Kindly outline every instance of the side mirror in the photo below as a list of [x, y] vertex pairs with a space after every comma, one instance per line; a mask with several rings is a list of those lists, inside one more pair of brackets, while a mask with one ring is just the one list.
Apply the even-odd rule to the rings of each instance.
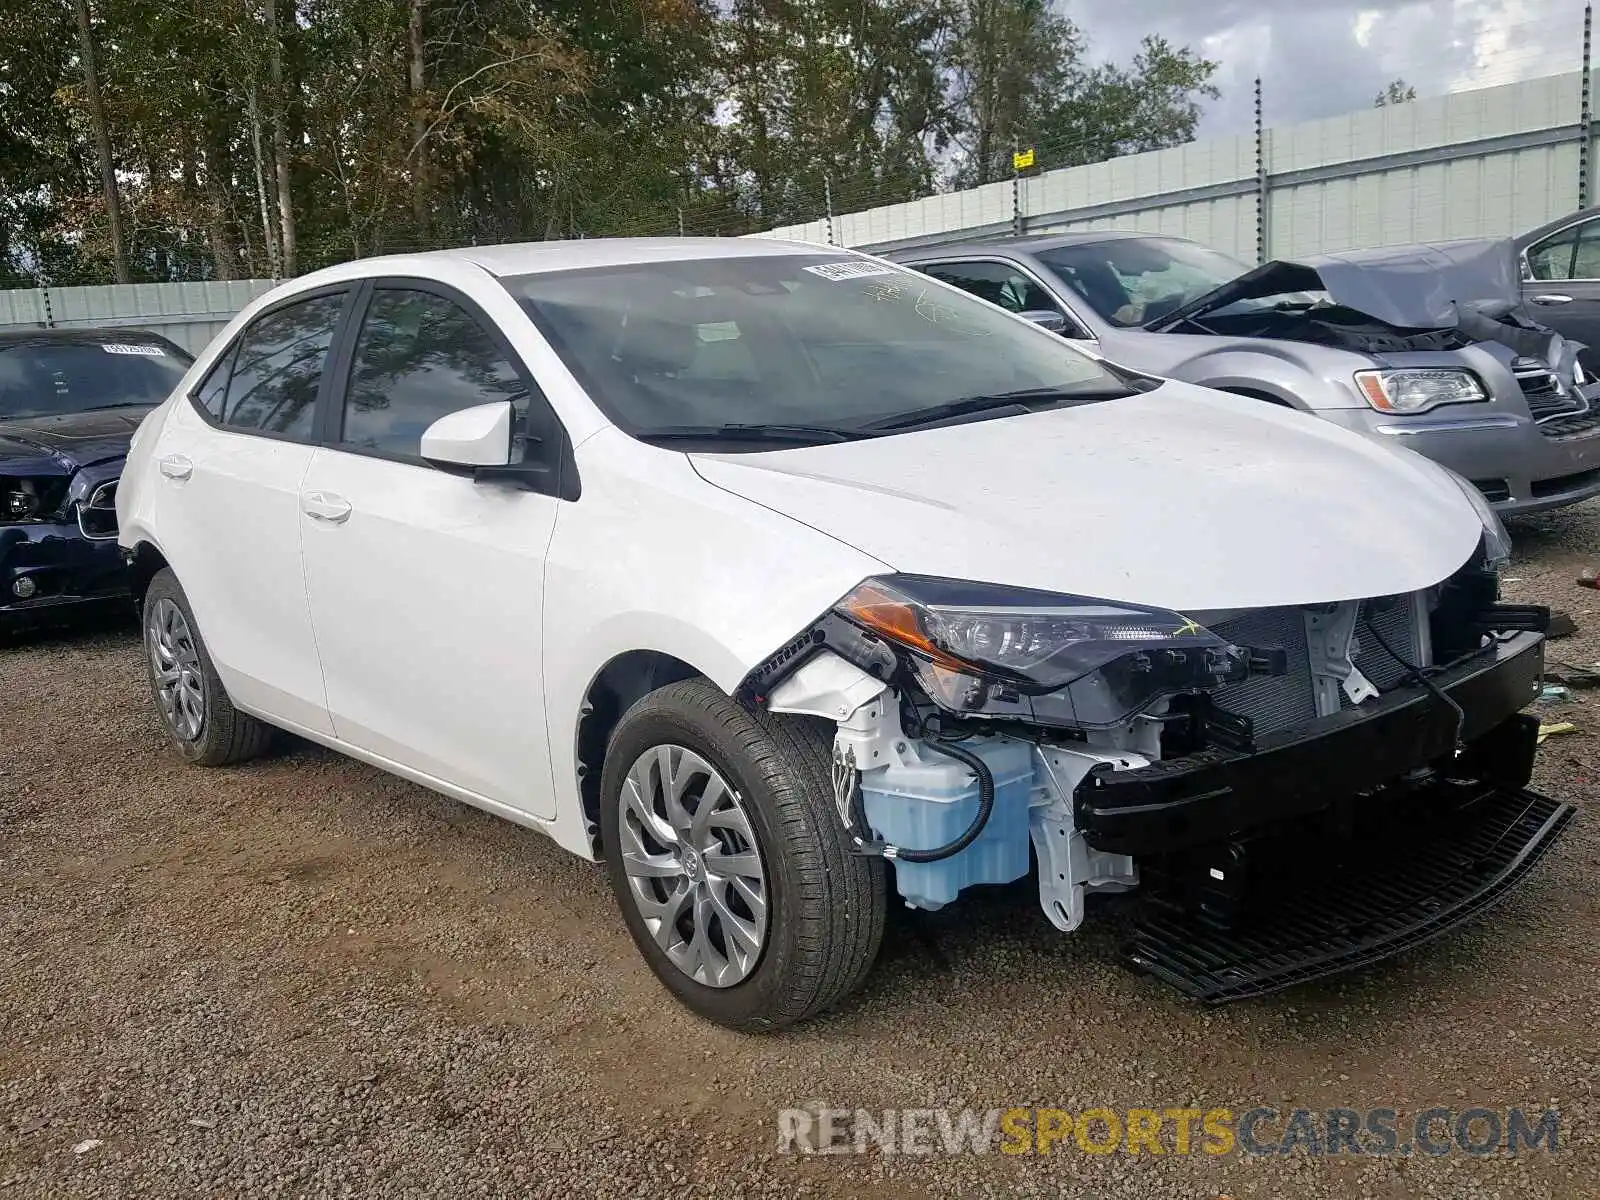
[[1027, 310], [1019, 313], [1020, 316], [1051, 332], [1062, 334], [1066, 332], [1067, 324], [1065, 317], [1060, 313], [1053, 310]]
[[497, 401], [449, 413], [431, 424], [421, 437], [420, 454], [423, 459], [437, 464], [470, 467], [504, 467], [510, 463], [513, 405], [508, 401]]

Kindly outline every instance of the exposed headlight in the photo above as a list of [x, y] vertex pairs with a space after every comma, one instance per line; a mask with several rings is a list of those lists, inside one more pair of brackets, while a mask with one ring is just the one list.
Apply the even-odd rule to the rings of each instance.
[[1484, 528], [1485, 547], [1489, 566], [1498, 571], [1509, 562], [1511, 551], [1511, 541], [1500, 517], [1486, 497], [1467, 479], [1452, 471], [1451, 475], [1477, 511]]
[[1469, 371], [1457, 369], [1396, 369], [1357, 372], [1355, 378], [1362, 395], [1373, 409], [1393, 413], [1418, 413], [1443, 405], [1486, 401], [1487, 394], [1478, 378]]
[[35, 483], [26, 479], [0, 479], [0, 521], [22, 521], [37, 516], [41, 507], [41, 500]]
[[1169, 611], [1090, 598], [919, 576], [896, 575], [864, 581], [835, 607], [844, 617], [908, 651], [919, 680], [934, 702], [955, 712], [976, 712], [995, 699], [1059, 694], [1068, 702], [1071, 724], [1091, 727], [1118, 724], [1168, 695], [1216, 687], [1248, 676], [1249, 655], [1188, 618]]

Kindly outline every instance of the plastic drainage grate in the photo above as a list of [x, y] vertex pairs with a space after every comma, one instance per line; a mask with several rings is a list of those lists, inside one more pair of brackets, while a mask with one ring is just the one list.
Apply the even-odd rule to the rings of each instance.
[[1252, 917], [1235, 929], [1223, 933], [1191, 917], [1165, 912], [1144, 919], [1122, 950], [1131, 964], [1160, 978], [1202, 1003], [1219, 1004], [1269, 993], [1388, 958], [1434, 938], [1498, 903], [1525, 877], [1576, 815], [1572, 806], [1528, 790], [1493, 789], [1461, 809], [1448, 827], [1423, 843], [1392, 846], [1363, 862], [1327, 864], [1295, 887], [1252, 898]]

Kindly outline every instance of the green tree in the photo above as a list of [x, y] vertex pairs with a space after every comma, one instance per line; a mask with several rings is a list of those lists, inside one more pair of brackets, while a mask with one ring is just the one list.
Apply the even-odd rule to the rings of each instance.
[[1407, 84], [1403, 79], [1397, 78], [1386, 85], [1385, 89], [1374, 98], [1374, 107], [1384, 107], [1408, 102], [1416, 99], [1417, 95], [1415, 88]]

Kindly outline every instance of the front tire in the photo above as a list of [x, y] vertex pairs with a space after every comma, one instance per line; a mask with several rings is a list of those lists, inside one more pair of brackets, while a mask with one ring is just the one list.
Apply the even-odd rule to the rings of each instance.
[[836, 1004], [861, 984], [877, 955], [888, 907], [883, 863], [852, 854], [835, 812], [830, 774], [832, 728], [820, 720], [751, 712], [704, 680], [686, 680], [650, 693], [624, 715], [610, 741], [603, 771], [601, 825], [608, 875], [633, 940], [657, 977], [694, 1012], [718, 1024], [747, 1032], [785, 1027]]
[[258, 756], [268, 748], [272, 728], [232, 706], [201, 636], [185, 593], [170, 568], [162, 568], [152, 579], [144, 597], [142, 620], [146, 666], [151, 695], [170, 742], [187, 761], [202, 766], [225, 766]]

